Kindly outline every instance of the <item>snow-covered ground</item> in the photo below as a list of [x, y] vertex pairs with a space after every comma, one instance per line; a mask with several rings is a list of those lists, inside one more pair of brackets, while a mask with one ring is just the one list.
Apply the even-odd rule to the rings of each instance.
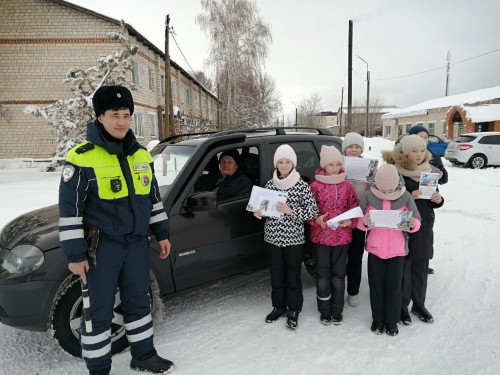
[[[316, 306], [314, 280], [303, 272], [304, 304], [297, 332], [286, 329], [284, 319], [270, 325], [264, 322], [264, 317], [271, 309], [269, 271], [264, 270], [220, 281], [170, 298], [168, 304], [168, 319], [155, 325], [155, 341], [158, 352], [175, 362], [177, 374], [225, 375], [230, 374], [494, 374], [500, 373], [500, 190], [500, 169], [471, 170], [452, 166], [446, 161], [450, 182], [440, 188], [446, 204], [436, 212], [435, 239], [435, 257], [430, 263], [437, 272], [429, 277], [427, 305], [435, 318], [435, 324], [427, 325], [413, 317], [413, 326], [401, 326], [399, 336], [375, 335], [370, 331], [371, 318], [366, 271], [363, 276], [359, 307], [345, 307], [342, 326], [322, 326]], [[0, 324], [0, 375], [78, 375], [87, 373], [83, 361], [64, 353], [48, 334], [17, 330]], [[18, 214], [56, 202], [59, 173], [42, 173], [32, 169], [0, 169], [0, 228]], [[379, 157], [381, 149], [391, 149], [393, 143], [382, 139], [366, 139], [365, 157]], [[114, 357], [112, 375], [134, 374], [129, 368], [130, 355], [128, 351]]]

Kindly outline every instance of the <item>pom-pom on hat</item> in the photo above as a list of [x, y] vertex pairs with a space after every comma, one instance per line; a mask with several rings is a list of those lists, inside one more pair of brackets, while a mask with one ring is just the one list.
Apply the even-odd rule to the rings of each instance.
[[238, 166], [239, 162], [240, 153], [235, 149], [231, 149], [223, 152], [221, 154], [219, 158], [219, 164], [221, 161], [223, 156], [228, 156], [232, 157], [235, 161]]
[[282, 144], [284, 145], [279, 146], [276, 151], [274, 155], [274, 166], [276, 167], [278, 160], [283, 159], [287, 159], [291, 160], [295, 168], [297, 165], [297, 157], [292, 147], [286, 144]]
[[427, 133], [428, 136], [429, 134], [429, 133], [428, 129], [423, 126], [419, 125], [416, 126], [412, 127], [411, 127], [408, 132], [410, 135], [417, 134], [421, 132], [423, 132]]
[[342, 144], [342, 153], [345, 153], [345, 149], [351, 145], [359, 145], [363, 153], [364, 149], [364, 142], [363, 137], [359, 134], [355, 132], [348, 132], [344, 137]]
[[396, 190], [399, 184], [400, 178], [397, 170], [395, 166], [391, 164], [384, 164], [379, 167], [375, 175], [374, 180], [375, 185], [377, 189], [382, 190]]
[[426, 146], [426, 141], [421, 137], [415, 134], [411, 135], [408, 135], [402, 138], [401, 142], [400, 140], [401, 149], [404, 155], [408, 155], [412, 150], [419, 149], [426, 149], [427, 145]]
[[114, 86], [101, 86], [94, 94], [92, 101], [96, 117], [99, 117], [100, 115], [105, 113], [105, 111], [110, 109], [127, 108], [130, 110], [130, 115], [132, 115], [134, 111], [134, 104], [131, 92], [125, 87], [116, 85]]
[[320, 164], [321, 168], [323, 168], [327, 165], [331, 163], [338, 162], [342, 163], [343, 166], [344, 162], [344, 158], [340, 153], [334, 146], [330, 146], [322, 145], [320, 153]]

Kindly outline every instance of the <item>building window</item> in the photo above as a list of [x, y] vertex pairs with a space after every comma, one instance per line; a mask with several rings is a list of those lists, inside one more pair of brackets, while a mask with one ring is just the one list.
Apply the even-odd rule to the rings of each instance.
[[434, 135], [435, 133], [435, 122], [429, 122], [428, 125], [428, 130], [430, 135]]
[[132, 81], [133, 83], [138, 85], [140, 84], [139, 79], [139, 65], [137, 61], [133, 60], [132, 61]]
[[155, 114], [151, 114], [150, 115], [151, 133], [151, 138], [156, 138], [157, 136], [157, 129], [156, 116]]
[[385, 130], [385, 137], [390, 137], [391, 135], [391, 127], [390, 125], [386, 125]]
[[189, 89], [185, 89], [184, 96], [184, 102], [186, 105], [190, 105], [190, 91]]
[[447, 126], [447, 125], [444, 121], [440, 122], [442, 123], [442, 133], [445, 138], [447, 138], [448, 131]]
[[411, 122], [410, 124], [406, 124], [406, 131], [404, 132], [409, 133], [409, 131], [412, 126]]
[[148, 73], [149, 89], [153, 91], [154, 91], [154, 74], [152, 69], [150, 68], [148, 68]]
[[175, 81], [171, 81], [171, 97], [174, 101], [176, 98], [176, 86]]
[[134, 113], [134, 132], [137, 138], [138, 137], [144, 138], [144, 134], [142, 118], [142, 114], [140, 113]]
[[164, 96], [165, 96], [165, 76], [163, 75], [161, 75], [161, 95]]

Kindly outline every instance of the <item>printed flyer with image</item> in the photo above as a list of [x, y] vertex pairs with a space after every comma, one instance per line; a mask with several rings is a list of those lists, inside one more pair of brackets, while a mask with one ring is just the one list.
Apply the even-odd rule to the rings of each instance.
[[370, 183], [373, 181], [378, 164], [378, 160], [374, 159], [358, 157], [352, 157], [346, 156], [344, 159], [344, 166], [346, 174], [348, 180], [353, 180], [362, 181]]
[[439, 178], [439, 174], [437, 173], [422, 172], [420, 178], [419, 189], [422, 193], [419, 199], [431, 199], [432, 194], [437, 190], [438, 182]]
[[252, 189], [251, 195], [248, 203], [246, 209], [248, 211], [253, 212], [257, 210], [260, 210], [264, 216], [280, 218], [279, 217], [283, 216], [282, 212], [277, 211], [276, 204], [280, 202], [286, 203], [287, 197], [287, 193], [268, 189], [259, 187], [254, 185]]
[[370, 210], [369, 212], [373, 228], [385, 228], [401, 230], [407, 231], [410, 230], [409, 221], [412, 217], [413, 211], [386, 210]]

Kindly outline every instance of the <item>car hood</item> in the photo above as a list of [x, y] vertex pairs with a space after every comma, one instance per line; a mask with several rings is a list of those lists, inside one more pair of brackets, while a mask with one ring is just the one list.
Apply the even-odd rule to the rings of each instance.
[[17, 245], [22, 244], [26, 244], [35, 245], [43, 251], [51, 250], [59, 245], [58, 227], [59, 217], [57, 205], [53, 205], [44, 208], [26, 213], [14, 219], [5, 226], [0, 234], [0, 244], [7, 249], [11, 249]]

